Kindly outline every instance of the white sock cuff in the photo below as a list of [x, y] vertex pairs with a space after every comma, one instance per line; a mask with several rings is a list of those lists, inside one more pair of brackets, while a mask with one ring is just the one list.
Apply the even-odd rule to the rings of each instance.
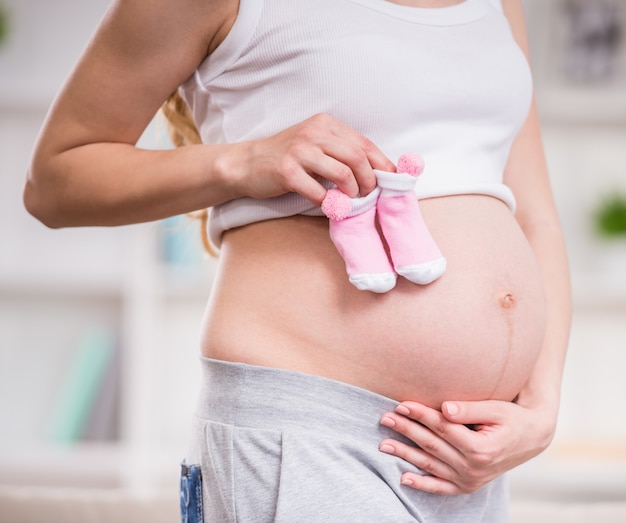
[[367, 196], [361, 197], [351, 198], [352, 210], [347, 216], [353, 216], [361, 214], [375, 207], [379, 196], [381, 191], [380, 187], [375, 187]]
[[384, 189], [387, 189], [404, 192], [412, 190], [415, 186], [417, 181], [417, 177], [406, 173], [400, 173], [377, 170], [375, 168], [374, 172], [377, 178], [378, 186]]

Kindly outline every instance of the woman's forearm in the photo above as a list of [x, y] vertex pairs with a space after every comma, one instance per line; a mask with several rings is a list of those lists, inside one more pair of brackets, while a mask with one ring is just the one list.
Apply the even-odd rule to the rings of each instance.
[[32, 163], [24, 193], [27, 210], [50, 227], [94, 225], [118, 225], [149, 221], [208, 207], [238, 196], [229, 182], [227, 171], [228, 153], [234, 146], [194, 145], [172, 150], [144, 150], [126, 143], [93, 143], [72, 148], [56, 154], [41, 152]]
[[141, 150], [130, 144], [96, 141], [55, 151], [50, 145], [44, 144], [37, 149], [26, 186], [24, 198], [29, 211], [51, 227], [86, 225], [117, 225], [152, 220], [208, 207], [242, 196], [264, 199], [294, 191], [319, 206], [327, 191], [317, 178], [329, 180], [350, 196], [369, 193], [377, 183], [373, 169], [394, 170], [394, 164], [368, 139], [329, 115], [319, 114], [267, 138], [230, 144], [192, 145], [173, 150], [159, 151]]
[[156, 219], [209, 206], [231, 197], [229, 183], [221, 178], [223, 150], [212, 146], [196, 146], [173, 151], [146, 151], [134, 147], [142, 133], [166, 98], [183, 83], [226, 35], [236, 16], [238, 3], [234, 0], [181, 0], [175, 4], [164, 0], [151, 1], [149, 10], [141, 0], [116, 0], [111, 2], [97, 29], [53, 103], [35, 148], [24, 191], [25, 205], [32, 214], [51, 227], [90, 225], [117, 225]]
[[[543, 345], [536, 365], [528, 381], [518, 396], [519, 404], [540, 405], [551, 410], [555, 422], [560, 398], [561, 379], [569, 337], [571, 318], [571, 298], [569, 272], [565, 245], [557, 211], [552, 194], [545, 155], [541, 138], [540, 121], [536, 104], [533, 100], [526, 123], [520, 131], [511, 149], [505, 175], [505, 181], [516, 195], [518, 206], [516, 216], [538, 260], [544, 284], [547, 313], [546, 331]], [[503, 0], [502, 4], [517, 43], [529, 60], [528, 39], [522, 4], [519, 0]]]
[[516, 399], [521, 405], [535, 407], [541, 405], [555, 422], [560, 398], [561, 380], [568, 343], [572, 312], [569, 269], [565, 244], [558, 214], [552, 194], [544, 150], [542, 144], [537, 107], [533, 102], [528, 119], [512, 148], [505, 178], [516, 194], [518, 205], [516, 217], [537, 259], [544, 286], [546, 306], [546, 329], [541, 351], [533, 372]]
[[556, 421], [560, 396], [561, 381], [569, 338], [572, 311], [569, 273], [566, 250], [558, 223], [556, 221], [551, 224], [539, 223], [525, 231], [530, 243], [538, 258], [544, 283], [547, 315], [546, 330], [540, 355], [528, 381], [518, 396], [517, 401], [522, 405], [530, 406], [541, 405], [550, 410]]

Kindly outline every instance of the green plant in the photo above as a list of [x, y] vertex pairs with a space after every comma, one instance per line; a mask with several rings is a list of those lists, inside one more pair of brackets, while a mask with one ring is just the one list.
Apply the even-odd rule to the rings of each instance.
[[622, 236], [626, 238], [626, 194], [615, 192], [602, 198], [597, 207], [594, 214], [594, 222], [596, 230], [601, 236], [608, 237]]
[[0, 2], [0, 46], [6, 38], [9, 30], [8, 15], [7, 11], [4, 5]]

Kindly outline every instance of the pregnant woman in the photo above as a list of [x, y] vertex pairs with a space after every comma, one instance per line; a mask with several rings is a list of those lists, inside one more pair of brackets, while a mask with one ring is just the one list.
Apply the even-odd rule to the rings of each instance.
[[[560, 381], [569, 327], [569, 288], [564, 248], [547, 175], [532, 92], [523, 17], [519, 0], [182, 0], [178, 2], [119, 0], [115, 0], [52, 109], [36, 148], [25, 191], [26, 208], [50, 227], [128, 224], [211, 207], [208, 233], [220, 250], [219, 267], [206, 312], [201, 345], [203, 381], [182, 476], [182, 508], [185, 521], [505, 522], [507, 491], [503, 473], [543, 451], [552, 438], [558, 408]], [[444, 275], [424, 286], [399, 277], [394, 288], [381, 294], [352, 286], [320, 206], [329, 189], [337, 188], [353, 199], [377, 192], [375, 170], [394, 173], [401, 154], [420, 152], [426, 165], [414, 188], [425, 222], [448, 264]], [[170, 117], [190, 145], [167, 151], [141, 151], [134, 145], [158, 108], [169, 96]], [[201, 139], [184, 123], [190, 115]]]

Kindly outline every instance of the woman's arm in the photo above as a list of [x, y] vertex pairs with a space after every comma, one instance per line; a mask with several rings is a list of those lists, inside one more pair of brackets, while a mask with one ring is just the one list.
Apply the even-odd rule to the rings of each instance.
[[135, 144], [163, 101], [183, 82], [223, 36], [222, 29], [232, 23], [232, 2], [228, 0], [186, 0], [174, 3], [165, 1], [117, 0], [112, 3], [96, 32], [54, 103], [40, 135], [33, 157], [24, 193], [25, 204], [30, 212], [52, 227], [79, 225], [113, 225], [146, 220], [180, 210], [181, 201], [190, 199], [191, 208], [200, 203], [199, 193], [206, 197], [205, 163], [208, 155], [201, 148], [189, 148], [176, 151], [148, 151], [136, 149]]
[[[570, 329], [571, 307], [569, 273], [563, 236], [552, 195], [541, 137], [537, 109], [533, 102], [528, 118], [513, 144], [505, 172], [505, 181], [516, 195], [517, 205], [516, 217], [538, 261], [543, 279], [547, 308], [547, 327], [539, 358], [529, 379], [514, 402], [488, 401], [471, 402], [449, 401], [444, 403], [441, 412], [413, 402], [403, 402], [395, 412], [386, 414], [381, 422], [413, 440], [419, 448], [407, 446], [393, 440], [386, 440], [381, 443], [381, 450], [397, 455], [433, 475], [428, 477], [407, 473], [401, 478], [403, 483], [416, 489], [445, 494], [473, 492], [496, 477], [536, 456], [548, 446], [554, 434], [560, 399], [561, 380]], [[526, 53], [528, 49], [523, 14], [519, 0], [503, 0], [503, 6], [518, 44]]]
[[[561, 380], [569, 338], [572, 312], [570, 277], [565, 243], [552, 193], [541, 135], [539, 117], [534, 101], [528, 119], [511, 151], [505, 175], [505, 182], [515, 192], [517, 203], [516, 218], [537, 258], [543, 278], [547, 307], [547, 326], [543, 344], [538, 361], [528, 382], [517, 397], [517, 404], [524, 406], [543, 406], [551, 420], [550, 426], [546, 427], [546, 445], [552, 440], [560, 401]], [[518, 0], [504, 0], [505, 13], [509, 16], [514, 34], [520, 45], [528, 57], [528, 47], [522, 10]]]
[[115, 0], [56, 100], [44, 125], [33, 156], [24, 192], [25, 205], [32, 214], [51, 227], [86, 225], [117, 225], [157, 219], [208, 207], [240, 196], [269, 197], [294, 190], [319, 204], [326, 191], [311, 175], [318, 175], [333, 181], [351, 196], [370, 191], [376, 185], [372, 167], [392, 168], [391, 162], [367, 139], [328, 116], [320, 115], [266, 140], [236, 144], [205, 144], [160, 151], [140, 150], [134, 145], [161, 105], [176, 88], [190, 76], [204, 58], [220, 44], [234, 23], [238, 9], [238, 0], [150, 0]]

